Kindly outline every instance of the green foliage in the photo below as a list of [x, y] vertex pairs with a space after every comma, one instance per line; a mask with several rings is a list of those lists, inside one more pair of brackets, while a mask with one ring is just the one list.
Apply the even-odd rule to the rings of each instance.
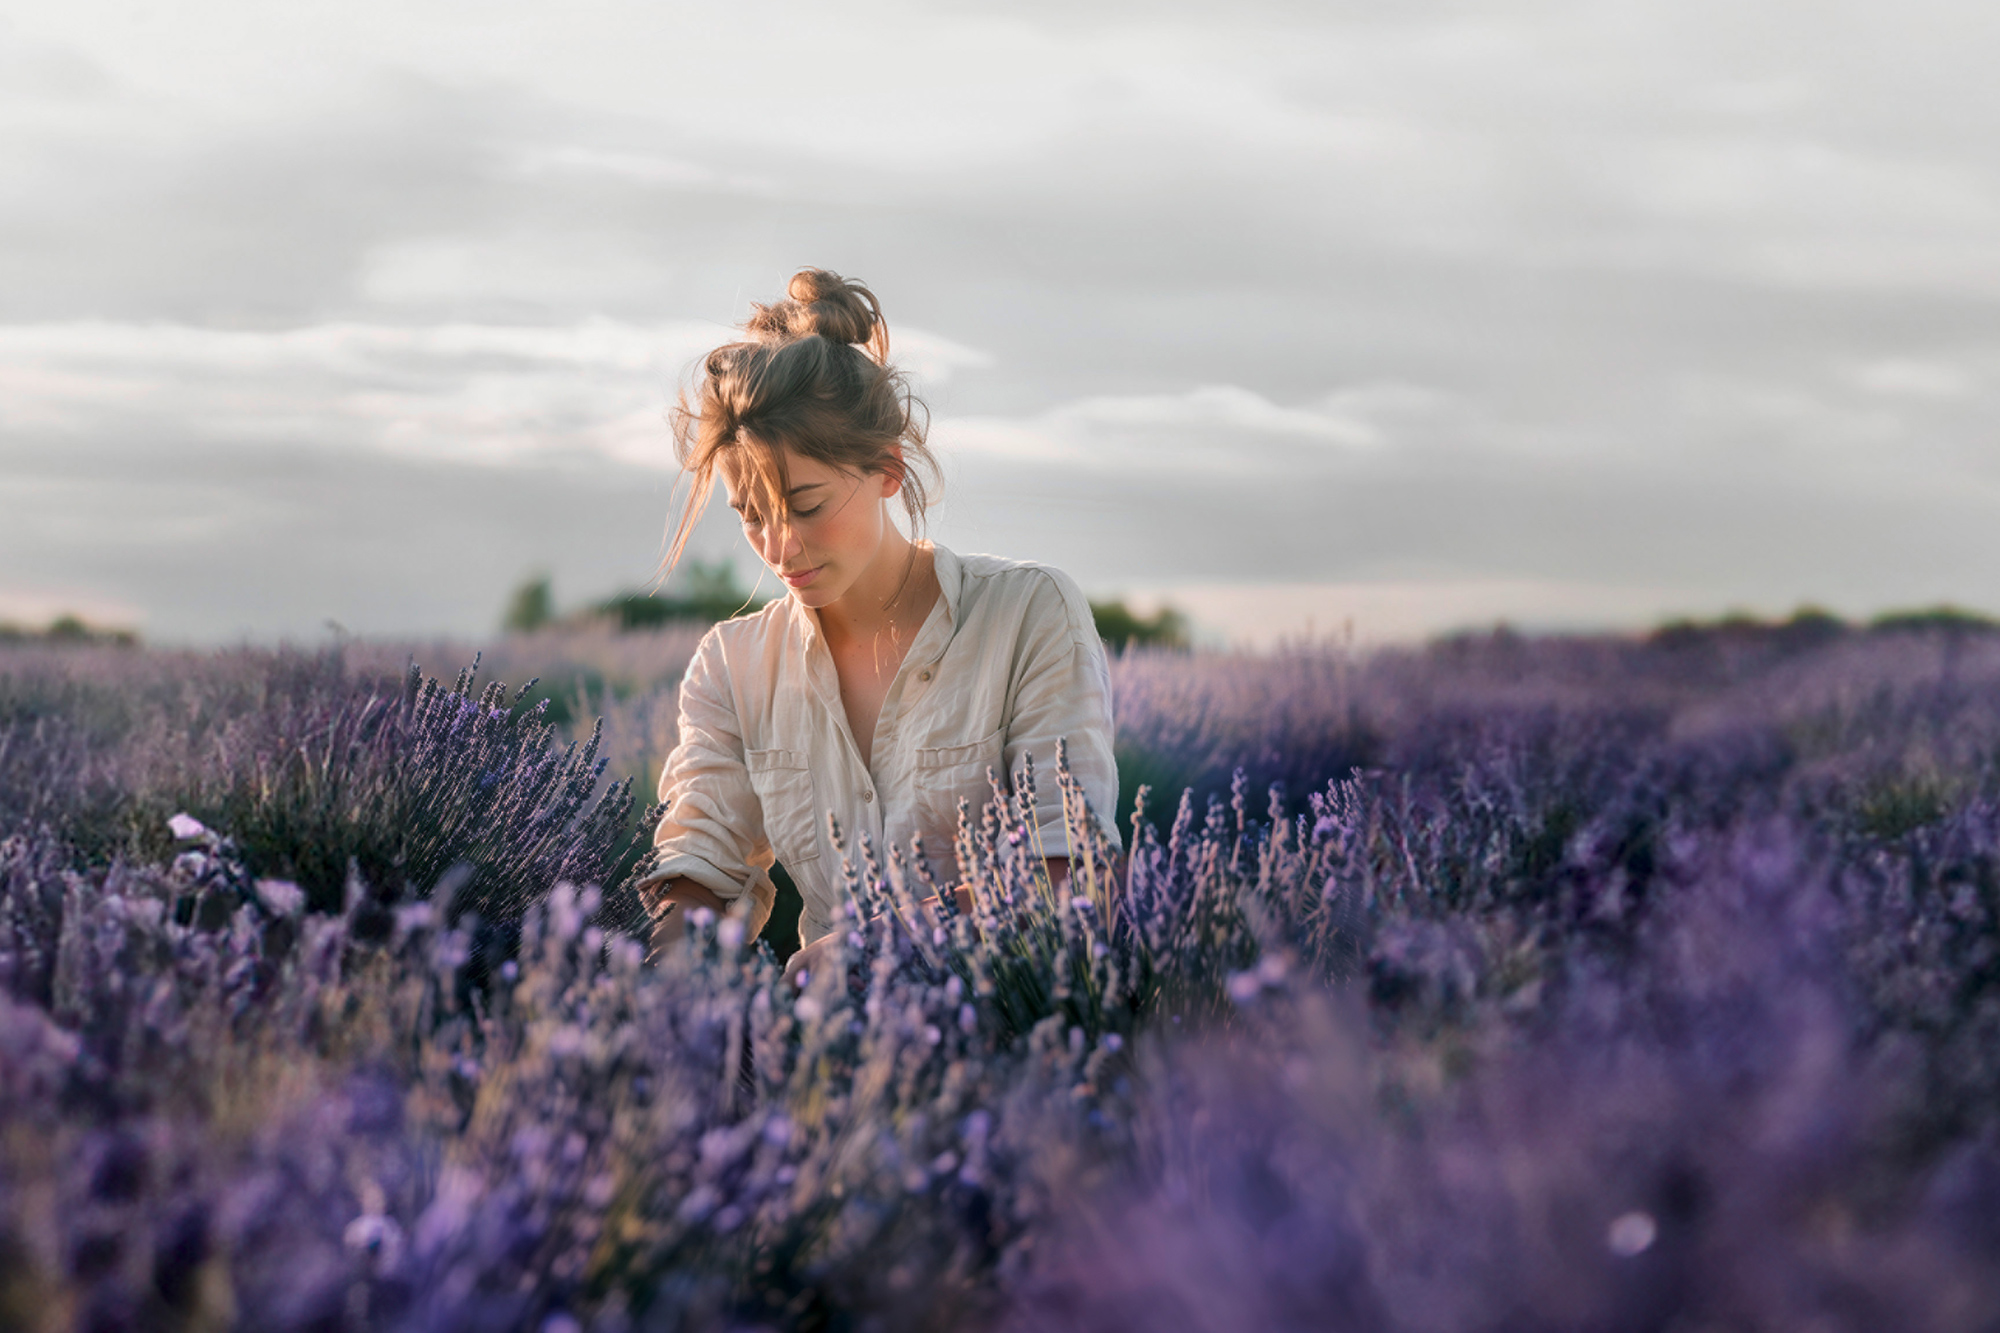
[[41, 631], [30, 630], [12, 622], [0, 622], [0, 644], [16, 644], [40, 642], [56, 645], [78, 645], [101, 644], [122, 647], [136, 646], [139, 641], [138, 635], [132, 630], [92, 626], [78, 615], [66, 613], [58, 617]]
[[521, 704], [540, 710], [542, 720], [557, 727], [574, 729], [580, 723], [587, 724], [600, 700], [617, 696], [617, 689], [601, 673], [588, 667], [577, 666], [557, 670], [536, 679], [522, 690]]
[[[1205, 797], [1213, 783], [1209, 781], [1211, 774], [1188, 754], [1174, 752], [1166, 747], [1143, 745], [1122, 736], [1115, 743], [1114, 752], [1120, 783], [1116, 813], [1122, 834], [1133, 832], [1135, 812], [1140, 792], [1148, 790], [1169, 800], [1183, 790], [1199, 789]], [[1161, 801], [1144, 816], [1156, 826], [1173, 818], [1173, 808], [1160, 809]]]
[[714, 622], [728, 619], [763, 605], [769, 599], [738, 585], [732, 563], [726, 559], [710, 564], [693, 559], [687, 562], [678, 579], [680, 592], [672, 596], [633, 592], [624, 593], [596, 605], [594, 611], [614, 618], [623, 631], [650, 629], [674, 621]]
[[554, 618], [551, 582], [547, 575], [538, 575], [521, 584], [513, 594], [502, 622], [503, 629], [511, 633], [529, 633], [547, 626]]
[[[1762, 644], [1785, 654], [1812, 650], [1862, 630], [1858, 626], [1819, 607], [1805, 605], [1783, 620], [1767, 620], [1746, 612], [1734, 612], [1713, 620], [1679, 619], [1666, 622], [1646, 636], [1648, 644], [1683, 649], [1711, 647], [1721, 643]], [[1942, 633], [1952, 635], [1989, 634], [2000, 630], [2000, 619], [1953, 605], [1943, 604], [1931, 607], [1886, 612], [1865, 623], [1866, 634]]]
[[1090, 606], [1099, 636], [1116, 652], [1133, 646], [1185, 650], [1190, 646], [1189, 626], [1185, 616], [1172, 606], [1163, 606], [1150, 617], [1141, 617], [1120, 601], [1091, 601]]
[[676, 576], [677, 592], [671, 595], [634, 591], [622, 592], [568, 617], [558, 617], [547, 576], [537, 576], [516, 588], [503, 619], [503, 628], [510, 633], [530, 633], [562, 623], [579, 624], [594, 618], [608, 618], [620, 632], [646, 631], [677, 623], [711, 624], [761, 607], [769, 598], [742, 587], [737, 581], [732, 563], [724, 558], [711, 564], [697, 560], [686, 561]]
[[1734, 612], [1712, 621], [1680, 619], [1664, 623], [1647, 636], [1650, 643], [1667, 648], [1700, 648], [1724, 642], [1743, 642], [1765, 644], [1782, 653], [1810, 651], [1847, 635], [1853, 629], [1846, 621], [1821, 608], [1809, 605], [1800, 607], [1785, 621], [1768, 621], [1744, 612]]
[[1947, 604], [1934, 607], [1887, 613], [1876, 618], [1868, 625], [1871, 632], [1884, 633], [1939, 631], [1959, 634], [1990, 633], [2000, 629], [2000, 619]]
[[1861, 832], [1876, 839], [1890, 843], [1937, 824], [1964, 801], [1966, 783], [1930, 769], [1876, 779], [1863, 790], [1855, 808], [1855, 822]]

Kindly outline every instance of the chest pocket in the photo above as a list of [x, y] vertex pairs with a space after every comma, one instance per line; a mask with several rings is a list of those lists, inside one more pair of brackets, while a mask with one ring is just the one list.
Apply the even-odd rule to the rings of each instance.
[[751, 783], [762, 807], [765, 833], [780, 863], [792, 868], [816, 859], [820, 854], [817, 826], [819, 808], [810, 770], [803, 752], [779, 749], [747, 750], [746, 761]]
[[1004, 786], [1007, 780], [1004, 764], [1005, 726], [979, 740], [958, 746], [919, 748], [914, 755], [914, 787], [926, 826], [949, 831], [957, 827], [957, 802], [962, 798], [969, 802], [974, 822], [992, 798], [992, 788], [987, 776], [989, 768]]

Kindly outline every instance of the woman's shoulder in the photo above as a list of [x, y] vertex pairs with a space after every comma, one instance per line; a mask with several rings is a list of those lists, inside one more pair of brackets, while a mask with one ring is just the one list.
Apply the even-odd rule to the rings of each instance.
[[952, 557], [958, 562], [963, 589], [968, 593], [993, 593], [1016, 596], [1032, 596], [1038, 592], [1056, 591], [1066, 598], [1073, 594], [1080, 602], [1082, 593], [1073, 579], [1057, 567], [1037, 561], [1016, 559], [988, 554], [970, 554]]
[[681, 679], [681, 695], [684, 708], [691, 697], [723, 701], [749, 726], [749, 719], [762, 715], [788, 680], [797, 680], [800, 655], [792, 641], [785, 598], [752, 612], [717, 622], [703, 634]]
[[760, 608], [714, 623], [704, 635], [696, 650], [696, 655], [737, 661], [764, 658], [780, 650], [793, 630], [790, 597], [778, 597]]
[[1031, 623], [1061, 624], [1080, 641], [1086, 635], [1095, 638], [1094, 619], [1082, 590], [1071, 576], [1053, 565], [986, 554], [958, 556], [961, 568], [961, 599], [970, 610], [986, 609], [1001, 615], [1016, 616]]

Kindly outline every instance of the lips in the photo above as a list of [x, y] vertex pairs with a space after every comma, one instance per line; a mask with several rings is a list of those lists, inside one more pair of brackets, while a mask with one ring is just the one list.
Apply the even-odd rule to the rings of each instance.
[[819, 566], [802, 571], [786, 573], [781, 571], [781, 577], [791, 588], [802, 588], [811, 584], [825, 566]]

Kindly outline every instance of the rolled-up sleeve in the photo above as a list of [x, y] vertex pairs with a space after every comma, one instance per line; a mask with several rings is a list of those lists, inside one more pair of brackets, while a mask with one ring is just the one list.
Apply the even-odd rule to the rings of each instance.
[[1032, 594], [1012, 686], [1004, 753], [1009, 774], [1020, 773], [1024, 756], [1033, 756], [1036, 781], [1036, 826], [1043, 856], [1068, 856], [1072, 852], [1056, 770], [1057, 740], [1065, 740], [1068, 765], [1087, 799], [1097, 825], [1114, 846], [1123, 847], [1117, 828], [1118, 778], [1113, 750], [1114, 726], [1111, 686], [1103, 647], [1083, 595], [1064, 575], [1045, 569], [1041, 585]]
[[641, 893], [674, 877], [696, 881], [730, 904], [748, 894], [752, 898], [751, 927], [753, 935], [769, 916], [776, 892], [768, 873], [775, 857], [765, 832], [760, 803], [750, 780], [743, 741], [720, 633], [712, 632], [703, 639], [680, 685], [679, 740], [663, 768], [658, 792], [666, 808], [654, 833], [654, 863], [640, 884]]

